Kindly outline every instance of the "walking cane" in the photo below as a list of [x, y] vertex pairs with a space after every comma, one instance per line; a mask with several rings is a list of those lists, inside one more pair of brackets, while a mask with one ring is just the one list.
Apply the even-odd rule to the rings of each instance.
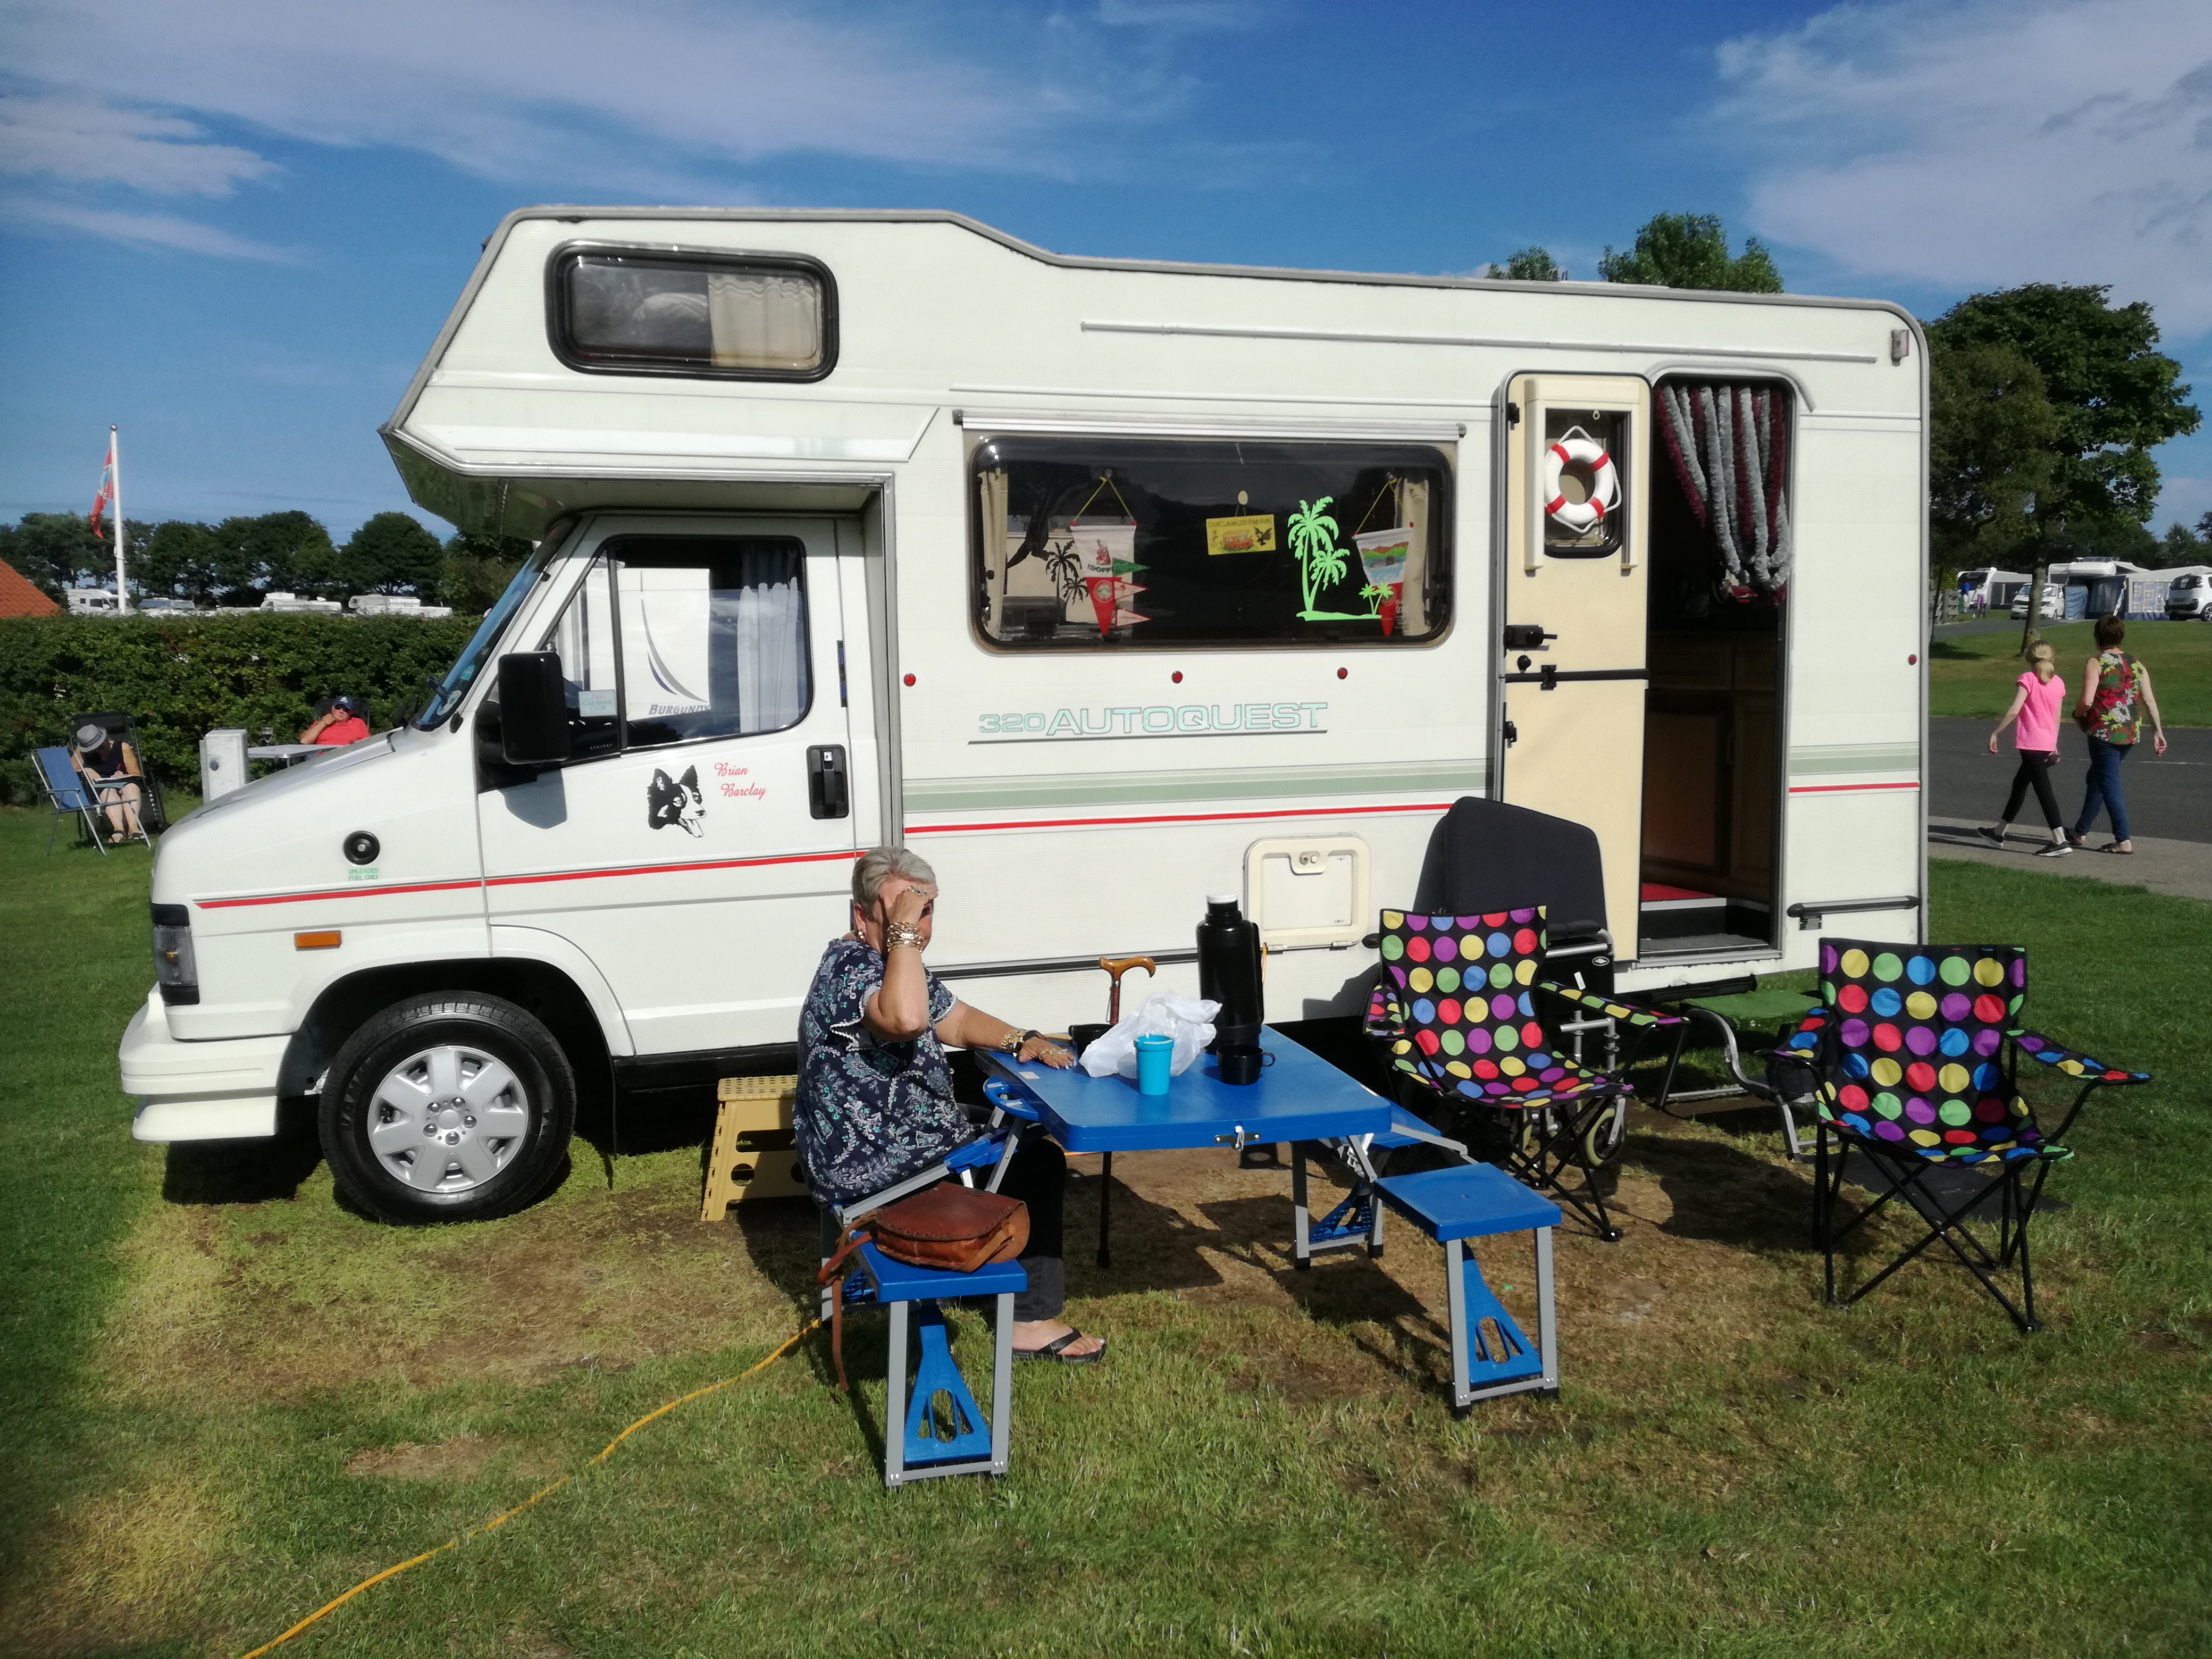
[[[1152, 957], [1141, 956], [1121, 959], [1101, 958], [1098, 966], [1110, 976], [1109, 1026], [1119, 1024], [1122, 975], [1133, 969], [1141, 968], [1151, 975], [1157, 975], [1157, 963]], [[1109, 1215], [1113, 1153], [1109, 1150], [1102, 1154], [1099, 1194], [1100, 1213], [1097, 1263], [1101, 1269], [1111, 1266], [1109, 1240]]]

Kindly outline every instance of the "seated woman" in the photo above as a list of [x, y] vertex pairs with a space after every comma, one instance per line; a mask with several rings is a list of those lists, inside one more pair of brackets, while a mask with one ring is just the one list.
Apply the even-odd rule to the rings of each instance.
[[[994, 1048], [1058, 1068], [1073, 1064], [1071, 1054], [1036, 1035], [961, 1003], [921, 963], [932, 933], [936, 884], [932, 867], [910, 850], [885, 847], [866, 854], [854, 868], [853, 933], [829, 945], [801, 1012], [794, 1126], [797, 1146], [818, 1201], [839, 1205], [878, 1192], [944, 1158], [978, 1133], [955, 1096], [944, 1046]], [[1030, 1234], [1022, 1257], [1029, 1287], [1015, 1299], [1012, 1344], [1016, 1358], [1090, 1364], [1103, 1356], [1105, 1343], [1063, 1322], [1062, 1213], [1066, 1155], [1050, 1141], [1031, 1136], [1015, 1152], [999, 1190], [1028, 1206]]]
[[108, 825], [111, 845], [143, 836], [138, 812], [143, 775], [135, 750], [96, 722], [87, 722], [76, 731], [73, 760], [77, 770], [91, 786]]

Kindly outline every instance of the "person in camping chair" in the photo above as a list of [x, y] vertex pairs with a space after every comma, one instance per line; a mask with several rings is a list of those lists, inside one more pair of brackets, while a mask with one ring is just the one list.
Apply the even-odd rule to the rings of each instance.
[[108, 824], [110, 844], [118, 844], [143, 835], [138, 811], [143, 773], [136, 750], [98, 723], [88, 721], [74, 733], [73, 764], [90, 785]]
[[[841, 1205], [878, 1192], [938, 1162], [978, 1133], [954, 1095], [945, 1047], [988, 1048], [1062, 1069], [1073, 1064], [1073, 1054], [1036, 1034], [963, 1004], [923, 965], [938, 891], [933, 868], [908, 848], [883, 847], [867, 854], [854, 867], [851, 933], [828, 945], [801, 1011], [794, 1128], [797, 1146], [818, 1202]], [[1015, 1358], [1088, 1365], [1103, 1357], [1105, 1341], [1075, 1330], [1060, 1317], [1064, 1303], [1062, 1203], [1066, 1164], [1062, 1149], [1039, 1136], [1023, 1141], [1009, 1164], [1000, 1191], [1029, 1208], [1030, 1240], [1021, 1256], [1029, 1286], [1015, 1298], [1012, 1340]]]

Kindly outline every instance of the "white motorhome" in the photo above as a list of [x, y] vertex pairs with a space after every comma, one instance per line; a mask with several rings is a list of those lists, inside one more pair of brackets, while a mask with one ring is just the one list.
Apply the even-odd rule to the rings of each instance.
[[157, 986], [122, 1042], [122, 1075], [146, 1140], [271, 1134], [282, 1101], [316, 1102], [337, 1178], [371, 1209], [399, 1217], [486, 1214], [527, 1200], [559, 1158], [580, 1090], [609, 1078], [621, 1102], [668, 1100], [734, 1071], [788, 1069], [797, 1011], [823, 943], [844, 930], [849, 864], [861, 848], [903, 840], [933, 860], [945, 887], [931, 962], [957, 992], [1048, 1029], [1101, 1013], [1100, 956], [1154, 955], [1163, 986], [1194, 989], [1193, 932], [1208, 893], [1237, 889], [1268, 940], [1267, 1017], [1279, 1022], [1357, 1016], [1371, 973], [1376, 907], [1410, 901], [1437, 819], [1458, 797], [1485, 794], [1586, 823], [1600, 836], [1620, 987], [1632, 991], [1809, 966], [1822, 924], [1915, 940], [1922, 921], [1927, 360], [1912, 317], [1883, 303], [1620, 287], [1176, 265], [1055, 257], [950, 214], [557, 209], [517, 212], [498, 231], [383, 436], [417, 503], [472, 532], [531, 538], [538, 549], [414, 723], [239, 790], [170, 832], [154, 874]]

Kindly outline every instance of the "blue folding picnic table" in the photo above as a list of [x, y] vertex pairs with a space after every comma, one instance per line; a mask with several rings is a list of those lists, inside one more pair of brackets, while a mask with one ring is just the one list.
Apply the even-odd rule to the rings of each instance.
[[1114, 1075], [1094, 1079], [1079, 1066], [1062, 1071], [988, 1051], [975, 1051], [988, 1075], [986, 1089], [996, 1105], [1039, 1121], [1069, 1153], [1104, 1153], [1101, 1187], [1099, 1264], [1109, 1265], [1106, 1229], [1114, 1152], [1179, 1150], [1315, 1140], [1342, 1143], [1358, 1173], [1370, 1180], [1361, 1137], [1390, 1133], [1394, 1121], [1391, 1103], [1270, 1026], [1263, 1030], [1261, 1045], [1275, 1056], [1253, 1085], [1222, 1083], [1216, 1058], [1209, 1054], [1170, 1082], [1166, 1096], [1140, 1095], [1133, 1081]]

